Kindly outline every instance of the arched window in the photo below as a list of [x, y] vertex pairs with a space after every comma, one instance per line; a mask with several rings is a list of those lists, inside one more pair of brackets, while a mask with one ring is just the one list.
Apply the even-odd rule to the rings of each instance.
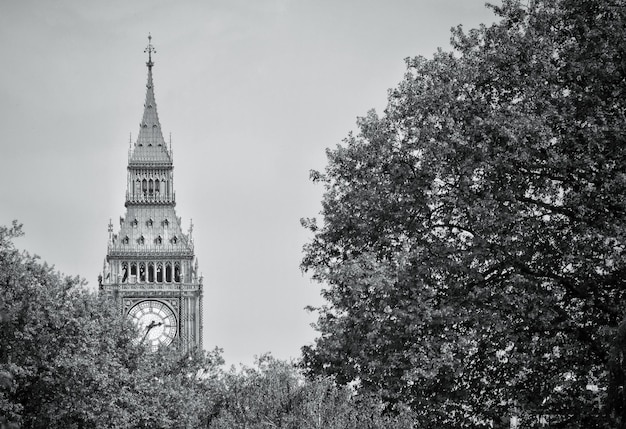
[[132, 276], [136, 276], [137, 274], [137, 264], [135, 263], [131, 263], [130, 270], [131, 277]]
[[123, 262], [122, 265], [122, 282], [124, 282], [124, 283], [128, 281], [128, 264], [127, 262]]
[[149, 263], [148, 266], [148, 282], [154, 282], [154, 265], [153, 263]]
[[180, 272], [180, 265], [177, 261], [175, 264], [174, 273], [174, 280], [175, 282], [179, 282], [181, 281]]
[[150, 179], [149, 182], [149, 195], [151, 195], [152, 196], [154, 192], [154, 183], [152, 179]]
[[165, 270], [165, 274], [166, 282], [168, 282], [168, 283], [172, 281], [172, 270], [171, 263], [168, 262], [166, 265]]
[[142, 184], [142, 192], [145, 197], [147, 194], [148, 187], [147, 180], [145, 179], [143, 179]]
[[138, 239], [139, 244], [143, 244], [145, 243], [145, 239], [143, 235]]
[[145, 282], [146, 277], [145, 272], [145, 263], [141, 262], [139, 266], [139, 277], [140, 281]]
[[155, 194], [159, 195], [160, 193], [160, 182], [157, 178], [154, 183]]
[[159, 245], [162, 244], [162, 238], [160, 235], [156, 238], [155, 243]]
[[158, 283], [162, 283], [163, 281], [163, 267], [162, 263], [159, 262], [157, 265], [156, 272], [156, 278]]

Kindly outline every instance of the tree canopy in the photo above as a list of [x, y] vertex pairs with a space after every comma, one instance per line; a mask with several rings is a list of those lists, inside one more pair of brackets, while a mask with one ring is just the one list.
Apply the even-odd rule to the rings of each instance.
[[20, 225], [15, 222], [11, 227], [0, 226], [0, 429], [139, 428], [201, 428], [210, 429], [233, 428], [322, 428], [326, 429], [341, 428], [403, 429], [412, 427], [412, 412], [403, 406], [395, 407], [396, 415], [385, 414], [385, 404], [378, 395], [356, 397], [350, 387], [338, 387], [328, 376], [304, 380], [301, 369], [265, 354], [259, 358], [255, 367], [224, 371], [220, 351], [180, 353], [168, 347], [152, 351], [147, 345], [137, 344], [138, 331], [121, 315], [111, 302], [87, 290], [80, 279], [63, 276], [38, 258], [16, 249], [12, 241], [22, 234]]
[[271, 428], [352, 429], [370, 428], [375, 429], [410, 429], [414, 427], [412, 413], [405, 406], [396, 407], [394, 416], [385, 412], [384, 403], [376, 396], [356, 397], [351, 388], [338, 386], [328, 376], [306, 381], [299, 370], [292, 364], [275, 359], [269, 353], [257, 358], [255, 367], [242, 367], [238, 372], [234, 368], [222, 376], [219, 400], [214, 402], [217, 406], [215, 416], [211, 421], [210, 429], [248, 428], [253, 429]]
[[408, 58], [405, 79], [389, 93], [388, 106], [381, 117], [373, 112], [358, 120], [359, 133], [348, 135], [343, 144], [329, 151], [326, 171], [312, 173], [312, 180], [325, 186], [321, 221], [303, 218], [303, 224], [313, 232], [302, 263], [324, 286], [325, 305], [317, 309], [319, 337], [313, 346], [302, 348], [307, 373], [331, 375], [341, 383], [354, 383], [364, 392], [379, 392], [390, 403], [407, 399], [426, 427], [471, 427], [508, 425], [511, 417], [526, 428], [546, 423], [567, 427], [615, 427], [623, 421], [626, 339], [626, 263], [624, 257], [626, 230], [626, 6], [616, 0], [504, 0], [501, 7], [491, 6], [501, 21], [466, 32], [460, 27], [452, 31], [453, 52], [438, 51], [432, 59]]
[[85, 289], [78, 278], [64, 277], [37, 258], [16, 250], [12, 240], [21, 234], [21, 226], [15, 222], [11, 227], [0, 227], [0, 427], [49, 428], [176, 428], [200, 427], [206, 419], [205, 406], [210, 397], [206, 386], [222, 362], [219, 353], [196, 352], [185, 355], [166, 349], [151, 354], [145, 346], [132, 341], [139, 335], [129, 321], [122, 317], [111, 303]]

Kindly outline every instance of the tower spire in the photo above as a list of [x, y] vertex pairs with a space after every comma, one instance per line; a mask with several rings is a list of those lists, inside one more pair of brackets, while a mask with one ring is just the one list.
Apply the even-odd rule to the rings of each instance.
[[144, 106], [144, 111], [136, 143], [134, 148], [130, 157], [130, 162], [148, 162], [171, 163], [171, 157], [167, 149], [162, 133], [157, 111], [157, 107], [154, 93], [153, 78], [153, 69], [154, 63], [151, 55], [157, 51], [151, 41], [152, 37], [149, 33], [148, 40], [148, 45], [143, 51], [149, 55], [146, 64], [148, 68], [148, 72], [146, 88], [146, 96]]

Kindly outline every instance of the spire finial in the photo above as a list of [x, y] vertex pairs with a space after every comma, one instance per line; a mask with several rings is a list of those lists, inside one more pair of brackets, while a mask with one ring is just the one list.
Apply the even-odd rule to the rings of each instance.
[[152, 53], [156, 53], [156, 50], [152, 44], [151, 41], [152, 38], [150, 32], [148, 38], [149, 42], [148, 45], [144, 51], [144, 53], [148, 53], [149, 55], [149, 60], [147, 64], [147, 65], [150, 69], [152, 67], [154, 63], [152, 62], [151, 55]]

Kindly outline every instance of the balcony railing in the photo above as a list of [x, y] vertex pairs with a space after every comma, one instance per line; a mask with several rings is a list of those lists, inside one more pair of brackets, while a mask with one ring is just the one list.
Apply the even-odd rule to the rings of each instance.
[[135, 203], [142, 204], [140, 203], [161, 204], [175, 204], [175, 196], [176, 194], [174, 190], [171, 195], [166, 196], [165, 194], [155, 193], [151, 194], [147, 193], [133, 194], [127, 191], [126, 194], [126, 199], [127, 203]]
[[108, 247], [109, 253], [111, 255], [126, 254], [141, 255], [145, 254], [148, 255], [150, 254], [162, 256], [167, 254], [176, 255], [192, 253], [194, 249], [194, 244], [192, 240], [184, 240], [180, 239], [176, 244], [165, 243], [161, 244], [153, 243], [147, 243], [141, 244], [133, 240], [128, 243], [123, 243], [123, 241], [118, 239], [115, 243], [110, 243]]

